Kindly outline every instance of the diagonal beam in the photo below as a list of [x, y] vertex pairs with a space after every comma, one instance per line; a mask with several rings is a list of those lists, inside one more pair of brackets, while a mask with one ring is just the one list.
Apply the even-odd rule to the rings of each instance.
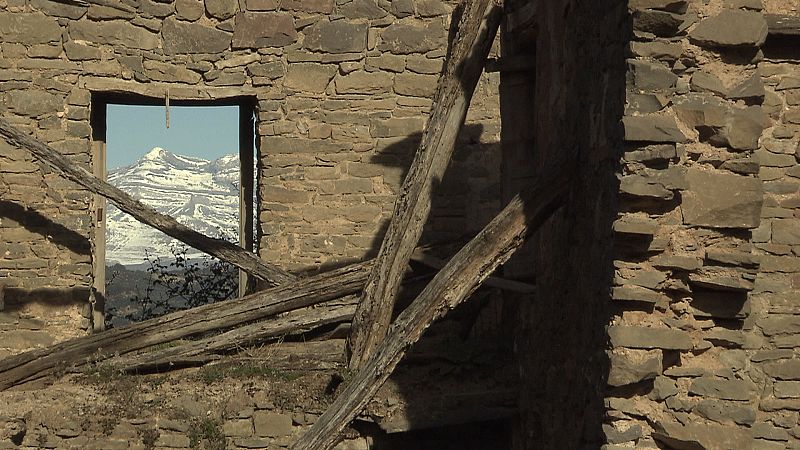
[[24, 133], [10, 124], [7, 120], [0, 118], [0, 135], [10, 144], [30, 152], [34, 157], [52, 167], [68, 179], [95, 193], [108, 199], [121, 210], [131, 215], [137, 220], [214, 257], [234, 265], [272, 285], [276, 285], [295, 280], [296, 277], [273, 265], [264, 262], [255, 255], [236, 245], [224, 240], [209, 237], [181, 224], [170, 216], [160, 213], [153, 208], [142, 203], [121, 190], [98, 178], [85, 169], [74, 164], [56, 150]]
[[430, 325], [462, 302], [501, 264], [508, 260], [524, 242], [526, 237], [547, 220], [562, 202], [568, 191], [568, 173], [563, 166], [540, 177], [525, 195], [516, 197], [474, 238], [458, 252], [434, 278], [412, 304], [401, 313], [392, 325], [390, 332], [345, 388], [306, 434], [293, 444], [290, 450], [329, 450], [335, 445], [342, 430], [367, 404], [390, 375], [409, 347], [416, 342]]
[[470, 101], [481, 74], [500, 22], [501, 8], [490, 0], [464, 0], [464, 8], [450, 56], [438, 83], [431, 114], [413, 162], [396, 201], [390, 224], [356, 312], [348, 341], [349, 365], [352, 370], [363, 364], [386, 335], [404, 271], [421, 234], [429, 213], [433, 187], [443, 176], [452, 154], [457, 136], [464, 122]]

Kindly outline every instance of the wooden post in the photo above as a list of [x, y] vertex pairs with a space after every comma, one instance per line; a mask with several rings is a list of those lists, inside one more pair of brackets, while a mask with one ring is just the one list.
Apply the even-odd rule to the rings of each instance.
[[273, 265], [265, 263], [255, 255], [225, 240], [212, 238], [182, 225], [170, 216], [158, 212], [153, 208], [143, 204], [119, 189], [99, 179], [85, 169], [75, 165], [57, 151], [17, 129], [4, 119], [0, 118], [0, 134], [11, 144], [28, 151], [41, 161], [56, 169], [68, 179], [99, 195], [111, 200], [119, 209], [131, 215], [136, 219], [190, 246], [238, 267], [257, 277], [261, 278], [271, 285], [276, 285], [295, 280], [294, 276]]
[[524, 241], [526, 237], [547, 219], [561, 202], [568, 189], [568, 173], [564, 167], [557, 167], [537, 180], [526, 196], [517, 196], [474, 238], [453, 257], [406, 310], [401, 313], [392, 326], [388, 335], [326, 411], [314, 424], [311, 429], [292, 446], [291, 450], [316, 450], [332, 448], [339, 439], [339, 434], [344, 428], [366, 405], [392, 372], [407, 350], [435, 320], [441, 317], [464, 300], [501, 264], [507, 260]]
[[500, 23], [501, 8], [490, 0], [463, 1], [464, 8], [450, 56], [438, 83], [430, 117], [415, 157], [395, 204], [393, 216], [356, 312], [348, 341], [349, 363], [351, 370], [360, 367], [384, 338], [387, 332], [403, 272], [418, 241], [429, 213], [433, 187], [443, 176], [451, 157], [457, 136], [465, 119], [468, 107]]

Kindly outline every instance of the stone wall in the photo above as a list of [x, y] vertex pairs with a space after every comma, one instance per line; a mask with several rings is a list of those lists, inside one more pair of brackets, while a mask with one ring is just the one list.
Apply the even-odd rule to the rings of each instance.
[[[260, 152], [259, 193], [261, 202], [259, 256], [292, 270], [310, 270], [359, 259], [376, 252], [397, 190], [424, 125], [447, 48], [453, 2], [397, 0], [307, 1], [241, 0], [124, 1], [104, 6], [83, 6], [48, 0], [0, 0], [0, 115], [90, 170], [92, 165], [93, 99], [112, 93], [132, 94], [160, 101], [243, 99], [257, 103], [256, 135]], [[26, 153], [0, 142], [0, 278], [7, 286], [2, 331], [4, 338], [14, 327], [15, 339], [0, 339], [13, 352], [80, 334], [90, 326], [88, 302], [93, 268], [91, 245], [95, 219], [92, 196], [31, 159]], [[425, 234], [427, 242], [458, 239], [483, 226], [498, 208], [499, 130], [498, 73], [483, 76], [453, 165], [437, 190], [434, 218]]]
[[611, 296], [613, 315], [608, 328], [610, 343], [604, 430], [607, 449], [638, 448], [796, 448], [800, 443], [796, 385], [800, 375], [797, 365], [795, 323], [800, 291], [797, 281], [798, 263], [798, 138], [797, 101], [799, 46], [792, 60], [771, 61], [764, 14], [799, 14], [787, 1], [692, 1], [630, 0], [634, 35], [629, 47], [626, 109], [623, 121], [626, 144], [620, 176], [620, 209], [614, 228], [616, 240], [615, 276]]

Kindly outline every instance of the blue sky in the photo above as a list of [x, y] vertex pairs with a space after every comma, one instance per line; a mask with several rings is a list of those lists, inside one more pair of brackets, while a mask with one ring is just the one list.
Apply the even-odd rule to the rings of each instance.
[[197, 107], [189, 106], [170, 106], [170, 129], [165, 127], [165, 107], [161, 106], [107, 105], [107, 167], [111, 169], [131, 164], [154, 147], [161, 147], [173, 153], [198, 157], [212, 160], [224, 155], [238, 152], [239, 145], [238, 126], [238, 106]]

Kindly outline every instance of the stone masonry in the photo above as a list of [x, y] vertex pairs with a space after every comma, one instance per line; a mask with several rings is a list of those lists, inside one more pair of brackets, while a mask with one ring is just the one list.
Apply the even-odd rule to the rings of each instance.
[[[258, 180], [260, 204], [258, 253], [263, 258], [294, 271], [314, 270], [364, 258], [376, 253], [398, 189], [423, 128], [446, 52], [454, 2], [396, 0], [308, 1], [236, 0], [124, 1], [104, 6], [84, 6], [48, 0], [0, 0], [0, 115], [90, 170], [92, 161], [93, 99], [101, 94], [122, 93], [155, 99], [206, 101], [243, 98], [257, 104], [256, 133], [261, 165]], [[5, 312], [0, 313], [0, 356], [82, 334], [90, 325], [89, 299], [93, 273], [92, 246], [95, 221], [92, 196], [3, 142], [0, 146], [0, 281], [6, 284]], [[458, 240], [481, 228], [498, 209], [499, 133], [498, 73], [482, 77], [452, 166], [438, 187], [426, 242]]]
[[795, 391], [800, 375], [797, 328], [800, 297], [800, 224], [799, 195], [800, 130], [798, 86], [800, 46], [795, 46], [794, 60], [772, 59], [765, 14], [798, 15], [796, 3], [775, 1], [714, 1], [706, 2], [630, 0], [634, 36], [629, 46], [626, 109], [623, 121], [626, 144], [620, 176], [620, 212], [614, 224], [616, 247], [612, 316], [608, 331], [611, 346], [603, 429], [607, 450], [630, 448], [782, 449], [800, 448], [799, 393]]

